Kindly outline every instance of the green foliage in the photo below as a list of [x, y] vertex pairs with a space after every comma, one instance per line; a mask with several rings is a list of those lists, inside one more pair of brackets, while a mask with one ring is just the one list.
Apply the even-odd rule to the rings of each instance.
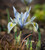
[[8, 24], [10, 22], [10, 18], [9, 11], [10, 10], [6, 9], [8, 18]]
[[22, 31], [21, 33], [21, 30], [18, 36], [17, 37], [17, 32], [15, 32], [15, 37], [16, 43], [20, 44], [21, 38]]
[[29, 47], [29, 38], [27, 38], [27, 43], [26, 41], [27, 50]]
[[15, 39], [16, 41], [17, 34], [17, 30], [15, 33]]
[[39, 27], [38, 29], [38, 39], [40, 42], [41, 38], [41, 33]]
[[38, 4], [34, 6], [34, 10], [40, 9], [41, 8], [40, 4]]
[[38, 41], [36, 46], [36, 50], [40, 50], [41, 46], [41, 35], [39, 27], [38, 29]]
[[41, 41], [40, 39], [37, 43], [36, 48], [36, 50], [40, 50], [41, 46]]
[[[15, 25], [14, 32], [15, 32], [15, 41], [17, 45], [16, 45], [17, 46], [21, 44], [21, 34], [22, 34], [22, 29], [17, 37], [17, 30]], [[32, 39], [32, 36], [29, 35], [29, 36], [26, 36], [27, 40], [26, 40], [26, 44], [25, 44], [25, 42], [24, 43], [22, 46], [24, 46], [24, 44], [26, 45], [27, 50], [29, 49], [32, 50], [32, 41], [31, 40]], [[40, 50], [40, 47], [41, 47], [41, 33], [40, 33], [40, 29], [39, 28], [37, 28], [38, 29], [38, 42], [37, 41], [36, 50]], [[37, 9], [37, 8], [40, 8], [39, 5], [36, 6], [35, 9], [37, 9], [36, 12], [35, 16], [39, 17], [38, 16], [43, 16], [44, 12], [42, 11], [41, 13], [40, 10]], [[10, 21], [10, 18], [9, 18], [9, 12], [7, 8], [7, 13], [8, 13], [8, 23]], [[34, 22], [32, 22], [34, 25], [35, 26], [35, 23]], [[28, 7], [26, 9], [28, 11]], [[28, 20], [29, 20], [30, 16], [29, 16]], [[30, 44], [30, 48], [29, 48], [29, 44]], [[32, 21], [35, 19], [33, 18]], [[25, 38], [24, 38], [24, 41], [25, 41]], [[32, 34], [32, 31], [31, 34]], [[39, 12], [40, 12], [40, 13]], [[37, 26], [37, 25], [36, 25]], [[30, 37], [29, 36], [30, 36]], [[28, 37], [29, 37], [29, 38]], [[30, 39], [30, 40], [29, 39]]]
[[30, 43], [30, 50], [32, 50], [32, 40]]
[[38, 4], [34, 6], [33, 10], [34, 16], [36, 16], [38, 21], [43, 21], [44, 23], [45, 19], [45, 4], [42, 5]]

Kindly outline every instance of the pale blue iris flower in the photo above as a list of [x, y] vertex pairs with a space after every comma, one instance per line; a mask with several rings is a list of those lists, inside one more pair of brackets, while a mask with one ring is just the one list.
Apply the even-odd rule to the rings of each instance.
[[28, 5], [29, 4], [33, 1], [31, 0], [21, 0], [22, 2]]
[[30, 19], [31, 20], [27, 22], [27, 19], [29, 15], [31, 8], [30, 6], [28, 13], [27, 10], [25, 13], [21, 12], [21, 14], [18, 12], [17, 11], [13, 5], [14, 14], [15, 18], [14, 19], [10, 18], [11, 20], [12, 21], [8, 23], [8, 33], [10, 33], [10, 32], [14, 26], [18, 24], [20, 27], [21, 28], [22, 28], [27, 25], [30, 24], [31, 24], [37, 28], [39, 26], [35, 23], [34, 25], [33, 19], [34, 21], [35, 17], [33, 17]]
[[16, 22], [16, 18], [14, 21], [10, 16], [11, 22], [8, 23], [8, 33], [10, 33], [10, 32], [16, 24], [17, 20]]
[[28, 13], [27, 10], [24, 14], [22, 11], [20, 15], [19, 11], [18, 13], [17, 10], [13, 7], [15, 19], [17, 20], [17, 24], [21, 27], [19, 28], [23, 28], [26, 24], [26, 21], [29, 15], [31, 8], [30, 6]]

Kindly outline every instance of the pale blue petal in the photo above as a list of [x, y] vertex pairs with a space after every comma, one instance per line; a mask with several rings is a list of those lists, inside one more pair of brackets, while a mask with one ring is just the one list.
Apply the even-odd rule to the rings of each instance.
[[24, 26], [31, 24], [30, 20], [29, 22], [24, 23]]
[[14, 15], [16, 19], [20, 17], [20, 12], [19, 14], [13, 5]]
[[[11, 22], [9, 22], [8, 25], [8, 33], [10, 33], [10, 32], [16, 24], [15, 22], [15, 24]], [[12, 26], [9, 25], [12, 23]]]
[[28, 13], [30, 12], [31, 8], [30, 6]]
[[18, 23], [16, 19], [14, 18], [13, 20], [10, 16], [10, 19], [12, 23], [16, 23], [17, 24]]
[[22, 21], [23, 15], [22, 11], [18, 22], [20, 26], [24, 23]]
[[32, 2], [32, 0], [25, 0], [28, 4]]
[[24, 23], [25, 23], [29, 15], [31, 8], [30, 6], [28, 13], [27, 11], [25, 14]]
[[[33, 1], [31, 0], [25, 0], [27, 3], [28, 4], [29, 4]], [[24, 0], [21, 0], [24, 4], [25, 3]]]
[[23, 12], [21, 12], [21, 22], [23, 25]]
[[14, 23], [16, 23], [17, 25], [18, 22], [14, 17]]
[[23, 15], [22, 21], [23, 19], [23, 22], [26, 16], [27, 12], [26, 11]]
[[21, 12], [21, 18], [23, 18], [23, 12]]
[[33, 20], [37, 17], [32, 17], [30, 21], [33, 22]]
[[13, 19], [10, 17], [11, 22], [13, 22]]
[[24, 25], [33, 24], [33, 20], [37, 17], [32, 17], [30, 21], [24, 24]]
[[33, 0], [29, 0], [29, 3], [33, 2], [31, 1]]
[[35, 27], [35, 30], [38, 30], [38, 24], [36, 22], [34, 26], [34, 23], [31, 24]]
[[13, 5], [14, 15], [17, 11]]
[[29, 15], [29, 13], [26, 13], [25, 20], [24, 18], [24, 23], [25, 23]]
[[20, 17], [19, 20], [19, 25], [22, 26], [22, 21]]

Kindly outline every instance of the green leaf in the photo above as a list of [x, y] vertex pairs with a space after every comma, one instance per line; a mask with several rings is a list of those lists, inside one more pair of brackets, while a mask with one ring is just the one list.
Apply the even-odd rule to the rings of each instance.
[[17, 30], [15, 33], [15, 39], [16, 41], [17, 34]]
[[30, 50], [32, 50], [32, 40], [30, 43]]
[[39, 41], [38, 42], [36, 46], [36, 50], [40, 50], [41, 46], [41, 40]]
[[21, 36], [22, 31], [20, 31], [20, 33], [17, 38], [17, 42], [21, 43], [20, 42]]
[[41, 33], [39, 27], [38, 29], [38, 41], [36, 46], [36, 50], [40, 50], [41, 46]]
[[27, 38], [27, 43], [26, 41], [27, 50], [29, 47], [29, 38]]
[[40, 42], [41, 38], [41, 33], [39, 27], [38, 28], [38, 39]]
[[10, 10], [6, 9], [8, 18], [8, 24], [10, 22], [10, 18], [9, 11]]

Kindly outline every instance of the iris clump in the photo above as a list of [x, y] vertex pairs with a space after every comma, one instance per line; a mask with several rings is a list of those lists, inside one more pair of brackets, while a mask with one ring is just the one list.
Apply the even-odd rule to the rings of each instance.
[[[34, 22], [34, 20], [36, 17], [33, 16], [31, 19], [29, 18], [30, 20], [27, 20], [29, 16], [30, 17], [30, 10], [31, 10], [31, 7], [29, 8], [29, 10], [24, 13], [22, 12], [20, 13], [16, 10], [16, 8], [13, 6], [14, 16], [15, 18], [13, 19], [10, 17], [11, 22], [8, 23], [8, 33], [10, 33], [11, 30], [12, 30], [13, 28], [16, 29], [16, 27], [19, 27], [20, 29], [22, 29], [27, 26], [30, 25], [30, 26], [33, 25], [35, 31], [35, 30], [38, 31], [38, 41], [36, 46], [36, 50], [38, 50], [38, 48], [40, 48], [41, 47], [41, 35], [38, 25], [36, 22]], [[27, 35], [23, 40], [21, 39], [22, 30], [20, 31], [19, 35], [17, 36], [17, 29], [15, 33], [15, 40], [14, 40], [14, 44], [18, 50], [18, 46], [21, 49], [25, 48], [24, 46], [26, 45], [26, 49], [29, 50], [29, 49], [32, 50], [33, 48], [32, 48], [32, 41], [29, 39], [29, 36], [30, 36], [30, 38], [32, 37], [31, 35], [32, 35], [32, 33], [29, 34], [29, 35]], [[30, 44], [30, 47], [29, 47]], [[25, 43], [23, 44], [23, 43]], [[31, 24], [31, 25], [30, 24]], [[27, 39], [27, 40], [26, 40]]]
[[28, 11], [24, 12], [26, 13], [21, 12], [21, 14], [18, 12], [17, 11], [13, 5], [13, 9], [15, 18], [13, 19], [10, 17], [11, 22], [8, 23], [8, 32], [9, 34], [13, 27], [15, 27], [16, 25], [20, 25], [19, 26], [21, 29], [27, 25], [32, 24], [36, 29], [37, 31], [38, 27], [38, 24], [32, 21], [36, 18], [34, 17], [32, 17], [28, 22], [27, 19], [29, 16], [29, 12], [30, 14], [31, 6]]

